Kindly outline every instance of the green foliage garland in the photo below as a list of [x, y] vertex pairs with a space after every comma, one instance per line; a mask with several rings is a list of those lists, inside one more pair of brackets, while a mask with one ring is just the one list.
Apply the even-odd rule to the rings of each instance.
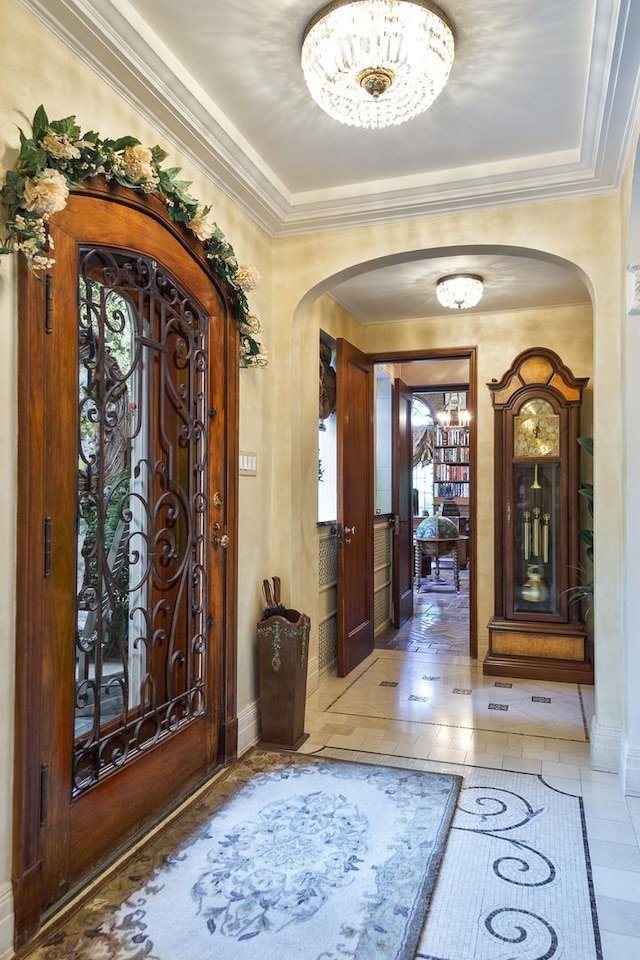
[[127, 136], [115, 140], [102, 138], [94, 131], [82, 133], [73, 116], [50, 122], [42, 104], [33, 116], [31, 137], [20, 131], [20, 152], [14, 169], [8, 172], [0, 196], [7, 209], [7, 235], [0, 252], [4, 254], [23, 253], [34, 272], [48, 270], [54, 265], [53, 244], [47, 226], [51, 215], [65, 208], [70, 188], [80, 189], [86, 179], [98, 175], [140, 193], [156, 194], [164, 201], [170, 220], [185, 224], [203, 244], [205, 255], [219, 276], [229, 283], [234, 292], [233, 305], [235, 319], [240, 331], [240, 364], [246, 367], [267, 365], [267, 358], [259, 335], [262, 329], [259, 319], [250, 312], [247, 295], [257, 284], [259, 276], [254, 268], [238, 264], [232, 247], [217, 224], [207, 221], [211, 208], [201, 204], [187, 192], [191, 183], [179, 179], [180, 167], [161, 167], [168, 154], [160, 147], [146, 148], [135, 137]]

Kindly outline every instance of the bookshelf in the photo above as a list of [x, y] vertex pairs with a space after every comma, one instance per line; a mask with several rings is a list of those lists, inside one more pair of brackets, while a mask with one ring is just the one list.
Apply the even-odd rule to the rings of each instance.
[[467, 506], [469, 498], [469, 425], [442, 425], [438, 424], [436, 428], [434, 452], [434, 504], [439, 504], [445, 499], [454, 499], [459, 506]]

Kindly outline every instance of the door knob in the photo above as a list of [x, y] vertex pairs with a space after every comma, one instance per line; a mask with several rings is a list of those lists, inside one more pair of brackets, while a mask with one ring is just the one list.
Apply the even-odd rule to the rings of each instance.
[[212, 544], [215, 549], [222, 548], [227, 549], [229, 545], [229, 536], [225, 534], [221, 536], [214, 536], [212, 540]]
[[344, 532], [346, 535], [350, 534], [355, 535], [356, 533], [356, 528], [354, 525], [353, 527], [345, 526], [344, 528]]

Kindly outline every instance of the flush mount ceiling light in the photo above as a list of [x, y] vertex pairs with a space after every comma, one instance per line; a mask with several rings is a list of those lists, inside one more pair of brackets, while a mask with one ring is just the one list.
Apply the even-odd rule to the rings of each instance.
[[443, 306], [452, 309], [467, 309], [476, 305], [481, 299], [483, 292], [483, 278], [473, 274], [456, 274], [445, 276], [438, 280], [436, 287], [436, 294], [439, 301]]
[[404, 122], [422, 113], [434, 102], [447, 81], [454, 58], [454, 39], [452, 26], [445, 14], [429, 0], [334, 0], [315, 15], [306, 28], [302, 43], [301, 64], [311, 96], [325, 112], [342, 123], [367, 128], [380, 128]]

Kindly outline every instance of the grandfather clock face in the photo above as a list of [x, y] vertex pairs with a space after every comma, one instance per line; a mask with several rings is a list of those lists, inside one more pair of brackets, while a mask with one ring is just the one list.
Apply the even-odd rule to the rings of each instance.
[[523, 404], [518, 414], [514, 418], [514, 459], [542, 458], [559, 457], [560, 453], [560, 418], [549, 401], [543, 398], [533, 398]]

